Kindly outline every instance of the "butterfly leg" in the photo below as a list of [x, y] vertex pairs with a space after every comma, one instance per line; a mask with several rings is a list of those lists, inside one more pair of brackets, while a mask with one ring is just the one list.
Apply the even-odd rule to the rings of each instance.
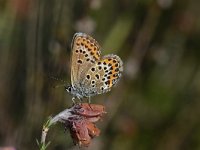
[[91, 99], [92, 98], [88, 97], [88, 102], [89, 106], [91, 109], [92, 110], [93, 110], [90, 104], [91, 104]]
[[75, 99], [75, 97], [72, 97], [73, 106], [74, 105], [76, 104]]
[[88, 98], [88, 102], [90, 105], [91, 101], [91, 98], [89, 96]]
[[83, 99], [81, 98], [79, 98], [79, 102], [81, 106], [82, 105]]

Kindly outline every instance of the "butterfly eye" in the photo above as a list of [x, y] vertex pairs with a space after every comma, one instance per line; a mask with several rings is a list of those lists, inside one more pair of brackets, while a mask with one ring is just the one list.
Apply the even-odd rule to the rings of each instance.
[[72, 87], [71, 86], [67, 86], [66, 88], [65, 86], [65, 90], [69, 92], [70, 92], [72, 91]]

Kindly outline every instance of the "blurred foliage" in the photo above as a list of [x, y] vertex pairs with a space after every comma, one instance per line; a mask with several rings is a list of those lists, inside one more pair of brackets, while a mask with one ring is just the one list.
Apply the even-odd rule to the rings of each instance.
[[[70, 46], [73, 34], [77, 32], [84, 32], [91, 35], [101, 44], [103, 55], [111, 53], [119, 55], [124, 63], [124, 72], [120, 83], [107, 94], [97, 96], [92, 98], [93, 103], [105, 104], [108, 114], [100, 124], [102, 133], [92, 143], [88, 149], [102, 150], [100, 149], [117, 150], [125, 149], [148, 150], [195, 150], [200, 149], [200, 67], [200, 22], [199, 13], [200, 1], [196, 0], [133, 0], [58, 0], [0, 0], [0, 120], [0, 147], [8, 146], [23, 150], [37, 150], [36, 138], [40, 137], [42, 126], [47, 116], [56, 114], [72, 104], [71, 97], [63, 88], [52, 88], [63, 83], [49, 78], [53, 76], [65, 80], [70, 83]], [[55, 150], [72, 149], [79, 149], [73, 145], [68, 132], [64, 132], [58, 125], [48, 135], [51, 142], [49, 149]]]

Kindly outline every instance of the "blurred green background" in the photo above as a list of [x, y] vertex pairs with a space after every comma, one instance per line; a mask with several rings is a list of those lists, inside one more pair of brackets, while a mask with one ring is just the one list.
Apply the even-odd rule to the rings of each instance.
[[[102, 55], [113, 53], [120, 56], [124, 63], [124, 69], [123, 76], [115, 88], [109, 93], [92, 97], [92, 103], [103, 104], [108, 112], [102, 121], [97, 124], [101, 131], [101, 135], [93, 140], [88, 150], [192, 150], [200, 150], [200, 32], [200, 0], [56, 0], [0, 0], [0, 147], [11, 146], [19, 150], [37, 150], [36, 138], [40, 139], [42, 125], [48, 116], [55, 115], [72, 104], [71, 97], [63, 88], [53, 88], [54, 86], [63, 84], [63, 82], [50, 79], [51, 76], [63, 79], [70, 84], [70, 45], [74, 32], [84, 32], [94, 37], [102, 45]], [[48, 150], [80, 149], [74, 146], [68, 132], [64, 132], [63, 126], [59, 124], [50, 129], [47, 140], [52, 142]]]

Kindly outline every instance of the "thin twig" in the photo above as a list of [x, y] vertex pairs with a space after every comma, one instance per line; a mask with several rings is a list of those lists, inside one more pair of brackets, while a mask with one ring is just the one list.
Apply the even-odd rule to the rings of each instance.
[[54, 117], [49, 117], [47, 121], [43, 126], [41, 138], [40, 142], [37, 141], [40, 150], [46, 150], [46, 149], [50, 143], [49, 141], [46, 145], [46, 140], [47, 134], [51, 126], [57, 124], [55, 123], [60, 122], [64, 124], [65, 128], [65, 129], [69, 129], [72, 138], [74, 143], [80, 146], [80, 147], [83, 146], [88, 147], [91, 142], [91, 140], [95, 137], [99, 136], [101, 130], [96, 127], [95, 123], [100, 120], [105, 113], [106, 113], [105, 108], [103, 105], [90, 104], [86, 103], [82, 103], [80, 104], [76, 104], [72, 106], [72, 107], [61, 112], [57, 115]]
[[40, 149], [41, 150], [45, 150], [50, 143], [49, 141], [46, 145], [46, 137], [49, 130], [51, 126], [57, 123], [58, 122], [62, 122], [62, 123], [70, 117], [68, 116], [72, 116], [71, 112], [69, 111], [72, 109], [65, 109], [65, 110], [59, 113], [59, 114], [52, 118], [53, 117], [49, 117], [49, 118], [45, 124], [43, 126], [41, 138], [40, 143], [37, 141], [38, 145]]

